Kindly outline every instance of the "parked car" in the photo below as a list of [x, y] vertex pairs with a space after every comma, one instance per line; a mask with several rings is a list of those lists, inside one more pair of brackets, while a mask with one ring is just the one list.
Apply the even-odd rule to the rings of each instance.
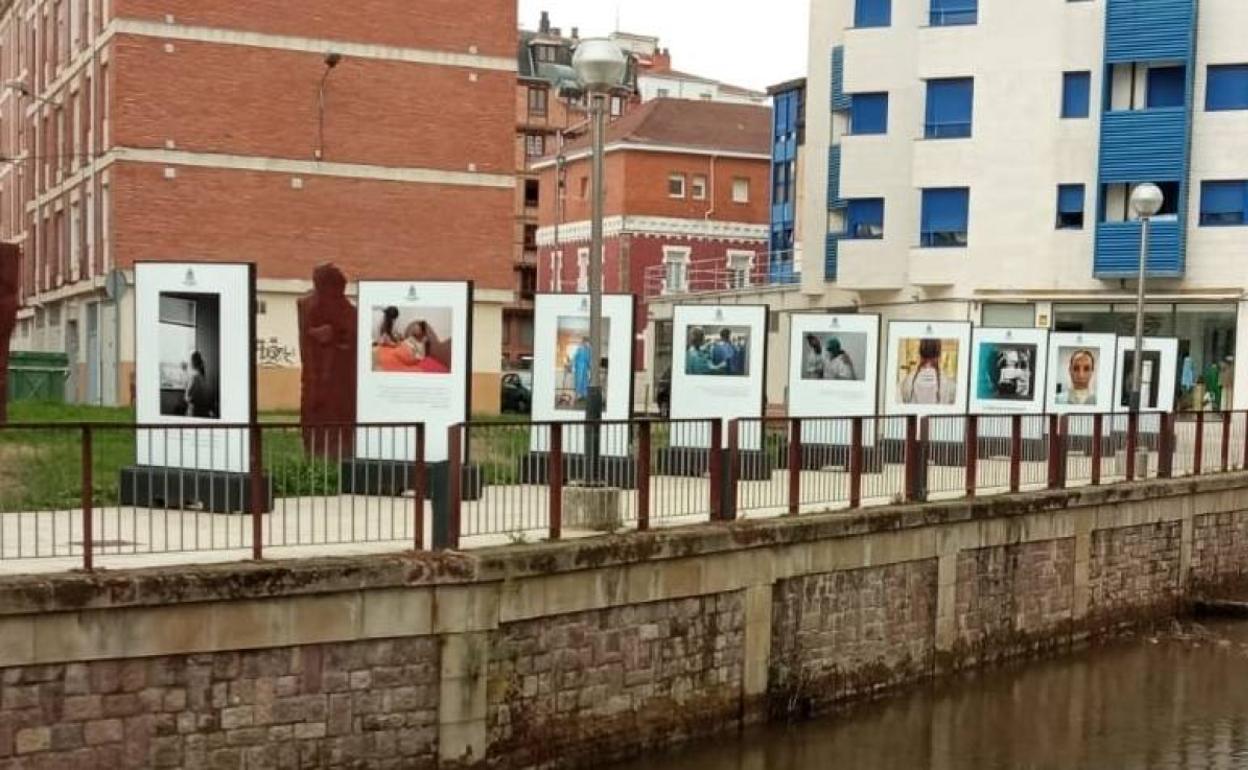
[[511, 412], [523, 414], [529, 414], [531, 410], [532, 396], [531, 388], [527, 385], [519, 373], [512, 372], [504, 374], [501, 381], [501, 411], [505, 412]]

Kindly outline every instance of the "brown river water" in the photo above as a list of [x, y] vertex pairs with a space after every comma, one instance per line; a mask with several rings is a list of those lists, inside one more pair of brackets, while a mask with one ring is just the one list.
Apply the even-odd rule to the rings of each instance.
[[1182, 625], [1045, 660], [1016, 663], [911, 689], [871, 702], [848, 706], [830, 715], [798, 725], [759, 728], [623, 766], [619, 770], [837, 770], [844, 768], [930, 768], [934, 770], [1041, 768], [1116, 770], [1164, 770], [1183, 768], [1248, 768], [1248, 622]]

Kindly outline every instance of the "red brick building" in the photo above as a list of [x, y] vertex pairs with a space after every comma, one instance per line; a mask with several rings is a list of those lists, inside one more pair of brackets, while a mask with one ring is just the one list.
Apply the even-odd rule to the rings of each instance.
[[[636, 293], [639, 298], [638, 329], [646, 327], [645, 299], [723, 288], [744, 288], [766, 271], [770, 197], [771, 111], [767, 107], [661, 98], [646, 103], [610, 125], [605, 142], [606, 196], [604, 215], [604, 291]], [[541, 291], [570, 292], [587, 290], [591, 215], [589, 142], [584, 136], [565, 148], [566, 165], [561, 173], [555, 158], [548, 157], [532, 167], [540, 172], [539, 285]], [[641, 351], [636, 365], [644, 369], [650, 357]]]
[[67, 351], [76, 364], [70, 390], [83, 401], [110, 403], [128, 401], [133, 360], [133, 308], [126, 293], [117, 302], [104, 297], [105, 276], [141, 260], [256, 261], [260, 278], [261, 406], [289, 407], [298, 403], [298, 356], [294, 301], [309, 286], [313, 266], [332, 259], [351, 278], [473, 279], [477, 284], [474, 408], [497, 408], [503, 308], [513, 295], [512, 245], [515, 185], [516, 10], [514, 0], [483, 0], [469, 14], [459, 0], [302, 0], [296, 8], [284, 3], [242, 3], [226, 0], [0, 0], [0, 156], [0, 237], [23, 245], [23, 308], [15, 348]]

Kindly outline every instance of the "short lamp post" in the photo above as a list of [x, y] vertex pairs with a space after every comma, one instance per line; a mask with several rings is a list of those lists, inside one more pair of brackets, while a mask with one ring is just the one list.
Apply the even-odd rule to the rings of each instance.
[[591, 245], [588, 267], [591, 363], [590, 380], [586, 408], [586, 452], [588, 482], [599, 481], [600, 430], [604, 405], [601, 361], [603, 351], [602, 286], [603, 264], [603, 215], [605, 192], [604, 167], [605, 102], [611, 94], [621, 89], [627, 70], [627, 58], [615, 43], [605, 38], [586, 38], [578, 43], [571, 62], [580, 84], [588, 97], [592, 128], [592, 190]]
[[1145, 183], [1136, 186], [1131, 192], [1130, 205], [1141, 221], [1141, 236], [1138, 277], [1133, 364], [1129, 408], [1131, 414], [1140, 412], [1142, 388], [1143, 336], [1146, 278], [1151, 218], [1159, 212], [1164, 202], [1164, 194], [1158, 186], [1152, 183]]

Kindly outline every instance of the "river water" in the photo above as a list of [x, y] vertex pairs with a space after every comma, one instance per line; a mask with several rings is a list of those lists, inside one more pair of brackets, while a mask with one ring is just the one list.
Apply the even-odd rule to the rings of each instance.
[[1043, 768], [1114, 770], [1168, 770], [1172, 768], [1248, 768], [1248, 623], [1188, 625], [1155, 635], [1143, 635], [1044, 661], [1012, 664], [981, 673], [963, 675], [875, 701], [847, 707], [829, 716], [792, 727], [766, 727], [623, 767], [629, 770], [834, 770], [845, 768], [929, 768], [936, 770]]

